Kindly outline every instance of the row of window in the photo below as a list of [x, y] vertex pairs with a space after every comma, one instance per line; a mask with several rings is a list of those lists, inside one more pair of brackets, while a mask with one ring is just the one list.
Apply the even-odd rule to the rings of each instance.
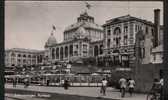
[[[30, 55], [22, 54], [24, 55], [18, 54], [17, 53], [17, 57], [22, 57], [27, 58], [25, 57], [32, 58], [36, 58], [36, 56], [34, 55]], [[16, 54], [15, 53], [11, 53], [11, 57], [16, 57]]]

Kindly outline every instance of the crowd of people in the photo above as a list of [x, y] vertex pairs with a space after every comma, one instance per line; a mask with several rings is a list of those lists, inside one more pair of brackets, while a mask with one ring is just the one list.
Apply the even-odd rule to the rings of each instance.
[[[120, 86], [120, 91], [122, 99], [124, 96], [125, 98], [126, 91], [128, 91], [131, 97], [133, 95], [135, 86], [136, 85], [135, 81], [131, 78], [127, 79], [122, 77], [123, 78], [120, 78], [118, 83]], [[160, 94], [162, 90], [163, 86], [163, 78], [159, 79], [161, 80], [155, 79], [154, 79], [152, 87], [150, 91], [152, 91], [152, 92], [154, 96], [159, 93]], [[102, 83], [101, 90], [100, 88], [100, 93], [102, 93], [105, 97], [106, 93], [106, 89], [108, 85], [108, 80], [107, 82], [106, 78], [103, 78]]]
[[[121, 97], [124, 97], [125, 95], [125, 93], [128, 86], [128, 90], [130, 94], [131, 97], [134, 91], [135, 83], [135, 81], [134, 80], [130, 78], [127, 80], [125, 78], [121, 78], [118, 83], [119, 83], [120, 87]], [[100, 93], [103, 93], [101, 94], [106, 95], [106, 89], [108, 85], [108, 80], [107, 82], [106, 78], [103, 78], [102, 83], [101, 90], [100, 88]]]

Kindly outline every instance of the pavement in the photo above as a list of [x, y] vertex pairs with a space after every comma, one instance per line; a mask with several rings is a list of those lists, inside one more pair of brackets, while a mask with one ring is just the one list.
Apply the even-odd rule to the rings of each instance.
[[[54, 87], [38, 86], [29, 86], [28, 88], [24, 88], [24, 86], [22, 85], [17, 85], [17, 87], [13, 87], [13, 85], [7, 84], [5, 86], [6, 91], [7, 90], [17, 90], [17, 91], [19, 90], [30, 91], [47, 93], [53, 93], [69, 95], [83, 96], [92, 97], [101, 98], [105, 98], [113, 100], [115, 99], [122, 100], [146, 100], [146, 95], [144, 94], [137, 94], [137, 93], [132, 96], [132, 98], [127, 92], [124, 98], [121, 98], [120, 92], [117, 90], [113, 88], [109, 87], [108, 87], [106, 92], [106, 96], [104, 96], [101, 94], [100, 93], [100, 87], [71, 87], [67, 90], [63, 90], [65, 89], [62, 87]], [[22, 96], [14, 95], [10, 93], [5, 93], [6, 96], [11, 97], [15, 97], [15, 98], [19, 97], [19, 99], [26, 100], [28, 100], [25, 98], [29, 98], [25, 96], [32, 96], [30, 95], [26, 95]], [[39, 99], [34, 99], [36, 100], [37, 100]], [[33, 99], [29, 99], [32, 100], [33, 100]], [[42, 100], [41, 98], [40, 100]]]

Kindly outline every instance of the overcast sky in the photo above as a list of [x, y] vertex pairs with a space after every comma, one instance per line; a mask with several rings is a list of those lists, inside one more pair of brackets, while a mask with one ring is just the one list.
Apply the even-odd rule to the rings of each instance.
[[[42, 50], [44, 49], [44, 45], [50, 35], [52, 29], [52, 25], [56, 25], [56, 31], [54, 34], [57, 40], [57, 42], [62, 42], [63, 40], [63, 32], [65, 28], [66, 27], [76, 22], [77, 20], [76, 18], [86, 9], [84, 1], [30, 1], [6, 1], [5, 4], [5, 48], [22, 48], [37, 49]], [[163, 22], [163, 3], [161, 2], [124, 2], [104, 1], [89, 1], [89, 2], [92, 6], [88, 13], [95, 18], [95, 23], [99, 24], [101, 25], [105, 23], [105, 21], [113, 18], [131, 14], [129, 15], [148, 20], [153, 22], [153, 14], [154, 16], [153, 10], [157, 8], [161, 9], [161, 25]]]

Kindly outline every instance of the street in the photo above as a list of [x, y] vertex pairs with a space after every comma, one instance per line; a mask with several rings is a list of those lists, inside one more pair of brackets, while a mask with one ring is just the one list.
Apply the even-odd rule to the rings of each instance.
[[[127, 95], [123, 98], [120, 97], [120, 92], [114, 88], [108, 87], [106, 92], [106, 96], [104, 96], [101, 94], [100, 93], [100, 87], [71, 87], [67, 90], [63, 90], [65, 89], [61, 87], [55, 87], [37, 86], [29, 86], [28, 88], [24, 88], [24, 86], [22, 85], [16, 85], [18, 86], [14, 88], [12, 85], [6, 84], [5, 86], [6, 92], [5, 96], [10, 97], [20, 98], [16, 100], [18, 100], [53, 100], [57, 100], [57, 98], [62, 98], [58, 100], [64, 100], [66, 96], [67, 98], [68, 96], [69, 100], [72, 98], [74, 98], [71, 100], [75, 99], [83, 97], [88, 97], [86, 98], [88, 99], [84, 98], [81, 100], [89, 100], [88, 98], [90, 98], [90, 100], [95, 100], [100, 99], [100, 98], [104, 100], [146, 100], [146, 95], [144, 94], [134, 94], [131, 98], [128, 93], [125, 94]], [[39, 95], [37, 97], [36, 99], [36, 94]], [[9, 100], [11, 99], [7, 99], [5, 100]], [[38, 91], [38, 94], [37, 93]], [[40, 96], [40, 99], [39, 98]], [[33, 98], [35, 99], [32, 99]]]

